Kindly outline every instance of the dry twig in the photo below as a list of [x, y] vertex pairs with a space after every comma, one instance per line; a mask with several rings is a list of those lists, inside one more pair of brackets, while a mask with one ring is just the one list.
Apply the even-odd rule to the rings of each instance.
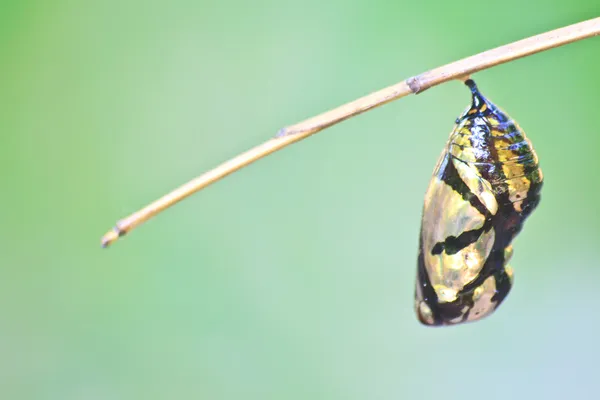
[[196, 192], [263, 157], [349, 118], [410, 94], [417, 94], [439, 84], [464, 77], [479, 71], [520, 58], [600, 34], [600, 17], [599, 17], [531, 37], [465, 58], [421, 74], [353, 101], [327, 112], [293, 125], [281, 129], [275, 137], [229, 160], [185, 184], [129, 216], [117, 222], [115, 227], [102, 237], [102, 246], [106, 247], [123, 235], [167, 208]]

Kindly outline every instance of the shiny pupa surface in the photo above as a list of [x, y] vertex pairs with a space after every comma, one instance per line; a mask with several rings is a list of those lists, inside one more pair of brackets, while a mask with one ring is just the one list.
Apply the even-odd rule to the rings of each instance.
[[539, 203], [543, 178], [533, 146], [516, 122], [481, 94], [473, 80], [465, 81], [472, 94], [472, 103], [458, 119], [438, 162], [425, 196], [420, 236], [415, 296], [415, 310], [420, 321], [427, 325], [451, 325], [480, 319], [492, 313], [508, 295], [513, 283], [513, 272], [508, 262], [512, 254], [512, 241], [521, 230], [526, 219]]

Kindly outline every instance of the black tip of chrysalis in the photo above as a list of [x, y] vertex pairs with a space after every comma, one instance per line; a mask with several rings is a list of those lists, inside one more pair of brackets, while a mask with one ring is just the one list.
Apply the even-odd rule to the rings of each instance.
[[484, 104], [487, 102], [485, 97], [481, 94], [475, 82], [471, 79], [467, 79], [464, 84], [469, 87], [472, 93], [472, 108], [474, 109], [478, 109]]
[[468, 79], [464, 82], [466, 86], [467, 86], [471, 89], [472, 93], [477, 93], [478, 91], [478, 89], [476, 84], [472, 79]]
[[480, 92], [475, 82], [471, 79], [467, 79], [464, 83], [471, 90], [472, 96], [472, 103], [469, 111], [463, 116], [471, 116], [484, 115], [484, 116], [492, 114], [501, 122], [506, 122], [509, 118], [505, 114]]

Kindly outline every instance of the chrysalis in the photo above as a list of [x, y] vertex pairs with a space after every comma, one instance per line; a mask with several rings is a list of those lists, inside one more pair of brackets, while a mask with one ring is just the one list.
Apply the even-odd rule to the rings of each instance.
[[437, 164], [425, 196], [420, 237], [415, 298], [415, 307], [419, 320], [425, 325], [450, 325], [479, 319], [492, 313], [501, 303], [510, 291], [513, 280], [512, 268], [507, 264], [512, 254], [511, 242], [521, 229], [525, 220], [539, 203], [543, 177], [532, 145], [516, 122], [482, 95], [473, 81], [469, 79], [465, 83], [472, 91], [472, 105], [459, 117]]

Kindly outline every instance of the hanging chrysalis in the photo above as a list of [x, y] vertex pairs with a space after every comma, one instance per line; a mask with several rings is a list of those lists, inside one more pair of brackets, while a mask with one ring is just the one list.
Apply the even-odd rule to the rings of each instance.
[[435, 169], [425, 196], [420, 237], [415, 302], [416, 312], [420, 321], [427, 325], [448, 325], [477, 320], [490, 314], [498, 307], [510, 291], [513, 280], [512, 268], [507, 264], [512, 254], [511, 242], [521, 229], [525, 220], [539, 203], [543, 177], [538, 165], [538, 159], [532, 145], [516, 122], [482, 95], [473, 81], [469, 79], [465, 83], [472, 91], [472, 104], [458, 119]]

